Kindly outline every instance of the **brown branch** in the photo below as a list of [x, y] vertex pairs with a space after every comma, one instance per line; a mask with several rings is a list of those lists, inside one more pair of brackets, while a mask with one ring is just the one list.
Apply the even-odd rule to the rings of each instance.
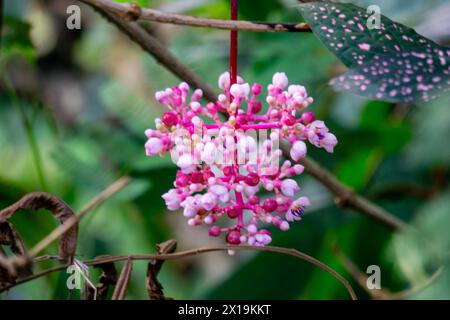
[[[347, 281], [338, 273], [333, 269], [322, 262], [310, 256], [295, 249], [268, 246], [264, 247], [260, 247], [244, 245], [238, 246], [228, 246], [206, 247], [188, 250], [170, 254], [133, 255], [123, 256], [115, 256], [103, 257], [92, 260], [83, 261], [84, 264], [93, 266], [106, 263], [130, 260], [173, 260], [205, 253], [212, 252], [234, 250], [250, 250], [272, 252], [288, 255], [308, 262], [322, 269], [338, 280], [346, 289], [352, 299], [356, 301], [357, 297], [353, 289]], [[65, 264], [25, 278], [20, 279], [13, 285], [8, 285], [0, 288], [0, 293], [13, 287], [49, 274], [66, 268], [70, 265]]]
[[353, 278], [373, 299], [382, 300], [399, 300], [406, 299], [420, 292], [426, 288], [434, 282], [441, 274], [444, 269], [444, 266], [439, 267], [429, 278], [420, 285], [414, 286], [409, 289], [397, 292], [392, 292], [387, 289], [382, 289], [372, 290], [367, 287], [368, 276], [360, 270], [352, 260], [346, 255], [345, 255], [337, 244], [333, 244], [333, 250], [336, 257], [347, 271]]
[[101, 14], [109, 21], [117, 26], [122, 31], [126, 34], [145, 51], [151, 55], [161, 64], [178, 77], [189, 83], [193, 87], [202, 89], [206, 99], [213, 101], [217, 99], [217, 96], [213, 89], [199, 77], [183, 64], [155, 37], [151, 35], [137, 23], [132, 21], [130, 22], [116, 14], [109, 11], [100, 6], [97, 6], [96, 1], [82, 0], [82, 1], [91, 6]]
[[305, 23], [272, 23], [262, 22], [240, 21], [225, 20], [204, 18], [163, 12], [147, 8], [141, 8], [133, 3], [120, 3], [109, 0], [80, 0], [83, 2], [114, 13], [127, 20], [145, 20], [155, 22], [179, 25], [195, 27], [212, 28], [226, 30], [233, 30], [259, 32], [311, 32], [309, 25]]
[[130, 182], [130, 177], [122, 177], [90, 201], [78, 214], [73, 216], [65, 221], [65, 222], [55, 229], [36, 245], [30, 251], [30, 257], [34, 257], [54, 242], [55, 240], [64, 235], [73, 227], [77, 225], [79, 220], [87, 214], [112, 196], [119, 191]]
[[[384, 225], [393, 230], [398, 230], [405, 227], [407, 224], [384, 209], [352, 191], [352, 190], [344, 185], [329, 171], [321, 166], [315, 161], [308, 157], [306, 157], [297, 162], [304, 166], [306, 171], [330, 191], [335, 197], [336, 204], [340, 207], [346, 208], [350, 208]], [[285, 157], [290, 158], [289, 152], [289, 148], [286, 144], [282, 144], [281, 148]]]

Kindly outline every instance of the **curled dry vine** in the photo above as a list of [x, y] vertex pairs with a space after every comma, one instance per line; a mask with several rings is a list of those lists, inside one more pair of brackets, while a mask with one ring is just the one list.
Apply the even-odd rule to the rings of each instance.
[[[92, 200], [76, 216], [70, 207], [61, 200], [51, 194], [34, 193], [24, 196], [21, 200], [1, 211], [2, 222], [0, 230], [0, 239], [2, 243], [10, 246], [19, 259], [12, 260], [5, 256], [0, 256], [0, 275], [4, 275], [0, 280], [0, 293], [27, 282], [58, 271], [64, 270], [73, 263], [77, 243], [78, 223], [79, 219], [123, 188], [129, 181], [129, 177], [123, 177], [110, 186]], [[100, 267], [103, 271], [100, 277], [100, 283], [96, 285], [94, 289], [88, 289], [86, 299], [98, 298], [103, 299], [107, 296], [110, 285], [116, 284], [112, 298], [119, 300], [124, 299], [132, 270], [132, 260], [145, 260], [149, 261], [146, 284], [148, 294], [150, 299], [168, 299], [163, 295], [162, 286], [157, 277], [164, 261], [177, 259], [210, 252], [234, 250], [249, 250], [273, 252], [292, 256], [306, 261], [322, 269], [334, 277], [344, 285], [352, 299], [357, 299], [354, 291], [345, 279], [334, 270], [322, 262], [306, 254], [294, 249], [278, 247], [232, 246], [203, 247], [174, 253], [176, 246], [176, 240], [170, 240], [158, 245], [156, 254], [146, 255], [110, 256], [103, 256], [80, 262], [88, 266]], [[62, 224], [55, 229], [32, 250], [33, 255], [29, 254], [24, 246], [19, 234], [6, 220], [13, 215], [16, 211], [26, 209], [34, 210], [44, 208], [50, 210], [53, 214]], [[50, 255], [33, 259], [37, 253], [46, 248], [59, 237], [60, 239], [59, 255], [56, 260], [63, 260], [64, 264], [33, 274], [30, 266], [27, 273], [19, 274], [20, 268], [26, 265], [31, 266], [31, 262], [50, 260], [55, 260], [55, 256]], [[124, 261], [125, 262], [118, 280], [114, 263]], [[10, 263], [18, 260], [25, 260], [27, 264]], [[7, 276], [16, 275], [12, 281], [7, 281]]]

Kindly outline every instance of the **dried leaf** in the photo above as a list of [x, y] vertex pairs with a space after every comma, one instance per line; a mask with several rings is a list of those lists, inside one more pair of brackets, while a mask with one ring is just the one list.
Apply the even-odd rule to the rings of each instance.
[[125, 296], [126, 290], [128, 286], [132, 271], [132, 262], [131, 258], [128, 258], [123, 267], [118, 280], [114, 291], [111, 299], [114, 300], [123, 300]]
[[[4, 284], [7, 283], [14, 283], [18, 276], [27, 276], [32, 274], [31, 265], [31, 260], [20, 236], [16, 229], [8, 222], [4, 222], [0, 224], [0, 283]], [[8, 246], [18, 259], [10, 260], [1, 246]]]
[[[117, 271], [113, 262], [108, 262], [102, 264], [96, 265], [93, 267], [102, 269], [102, 272], [99, 278], [99, 282], [96, 286], [97, 290], [97, 300], [106, 300], [110, 286], [117, 284]], [[89, 287], [86, 294], [86, 300], [92, 300], [94, 297], [94, 290]], [[97, 259], [102, 257], [96, 257]]]
[[[75, 215], [71, 208], [63, 201], [53, 195], [42, 192], [34, 192], [26, 195], [12, 205], [0, 211], [0, 223], [4, 222], [11, 217], [18, 211], [23, 210], [32, 210], [45, 209], [51, 212], [55, 218], [62, 224], [67, 220], [75, 216]], [[59, 244], [59, 256], [65, 260], [72, 260], [76, 252], [78, 228], [78, 224], [76, 224], [68, 230], [61, 238]]]
[[[147, 272], [146, 286], [148, 294], [150, 300], [164, 300], [173, 299], [164, 296], [162, 284], [158, 281], [157, 277], [165, 260], [156, 260], [156, 259], [149, 262]], [[158, 254], [164, 254], [171, 253], [175, 252], [177, 245], [177, 241], [172, 239], [157, 245], [156, 250]]]

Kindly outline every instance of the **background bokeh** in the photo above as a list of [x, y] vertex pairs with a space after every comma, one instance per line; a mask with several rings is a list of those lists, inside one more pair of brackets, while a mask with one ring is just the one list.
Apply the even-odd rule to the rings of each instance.
[[[154, 91], [180, 83], [177, 79], [92, 9], [76, 1], [62, 0], [5, 0], [0, 53], [0, 208], [6, 207], [28, 192], [41, 190], [56, 194], [76, 210], [122, 175], [130, 175], [133, 179], [130, 185], [93, 212], [81, 222], [78, 251], [80, 260], [104, 254], [143, 254], [153, 252], [156, 244], [171, 238], [177, 239], [179, 250], [222, 243], [223, 239], [211, 239], [203, 227], [189, 228], [180, 212], [168, 212], [161, 197], [172, 185], [176, 169], [169, 158], [147, 158], [144, 153], [144, 130], [154, 125], [154, 120], [164, 109], [154, 101]], [[285, 233], [273, 230], [273, 245], [296, 248], [325, 262], [349, 279], [361, 298], [371, 298], [349, 275], [333, 254], [332, 246], [336, 243], [364, 272], [369, 265], [380, 265], [382, 287], [395, 292], [422, 285], [440, 266], [442, 271], [429, 286], [408, 298], [450, 299], [450, 274], [448, 262], [450, 251], [450, 192], [448, 185], [450, 158], [450, 125], [449, 98], [422, 105], [405, 106], [367, 100], [333, 92], [327, 85], [328, 80], [346, 69], [312, 34], [298, 33], [261, 34], [242, 32], [240, 36], [239, 73], [249, 82], [270, 83], [273, 72], [286, 71], [292, 83], [304, 84], [315, 101], [311, 108], [320, 119], [324, 119], [340, 141], [333, 155], [311, 148], [310, 156], [332, 171], [341, 181], [415, 227], [397, 234], [352, 211], [336, 208], [332, 196], [319, 184], [304, 173], [299, 179], [304, 194], [308, 194], [314, 204], [303, 220]], [[348, 295], [340, 283], [321, 270], [294, 258], [270, 253], [239, 252], [232, 258], [224, 253], [213, 253], [165, 263], [160, 276], [166, 295], [178, 299], [347, 299]], [[185, 64], [216, 88], [217, 78], [228, 66], [228, 32], [224, 31], [146, 23], [147, 30], [160, 40]], [[385, 16], [417, 28], [419, 32], [442, 44], [450, 42], [449, 19], [450, 1], [379, 1], [355, 1], [360, 5], [379, 4]], [[295, 22], [301, 21], [295, 0], [261, 1], [241, 0], [240, 19]], [[138, 0], [138, 4], [172, 12], [216, 18], [228, 18], [228, 0]], [[20, 286], [0, 295], [1, 299], [65, 299], [67, 273], [60, 272]], [[53, 218], [47, 213], [22, 212], [12, 219], [29, 248], [56, 226]], [[131, 299], [145, 299], [145, 262], [136, 262], [127, 296]], [[81, 5], [82, 30], [69, 30], [65, 27], [66, 9], [69, 4]], [[35, 271], [53, 266], [54, 261], [36, 264]], [[56, 253], [56, 244], [46, 251], [50, 254]], [[99, 272], [91, 270], [92, 277]]]

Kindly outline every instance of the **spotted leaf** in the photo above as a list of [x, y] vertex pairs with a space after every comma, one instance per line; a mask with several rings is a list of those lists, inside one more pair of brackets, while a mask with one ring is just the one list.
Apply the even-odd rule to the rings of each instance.
[[428, 48], [414, 49], [409, 51], [392, 53], [381, 57], [375, 57], [372, 61], [355, 68], [340, 76], [333, 79], [330, 83], [336, 91], [344, 91], [369, 98], [395, 102], [410, 103], [418, 101], [425, 102], [432, 100], [442, 94], [450, 92], [450, 48], [439, 47], [437, 48]]
[[410, 28], [399, 23], [397, 23], [380, 14], [379, 29], [373, 28], [372, 22], [374, 17], [372, 13], [369, 14], [366, 9], [361, 8], [352, 4], [344, 3], [312, 2], [298, 5], [304, 18], [309, 24], [315, 34], [325, 45], [331, 51], [349, 68], [361, 65], [376, 58], [390, 53], [408, 51], [413, 48], [430, 48], [439, 47], [436, 43], [420, 35]]

